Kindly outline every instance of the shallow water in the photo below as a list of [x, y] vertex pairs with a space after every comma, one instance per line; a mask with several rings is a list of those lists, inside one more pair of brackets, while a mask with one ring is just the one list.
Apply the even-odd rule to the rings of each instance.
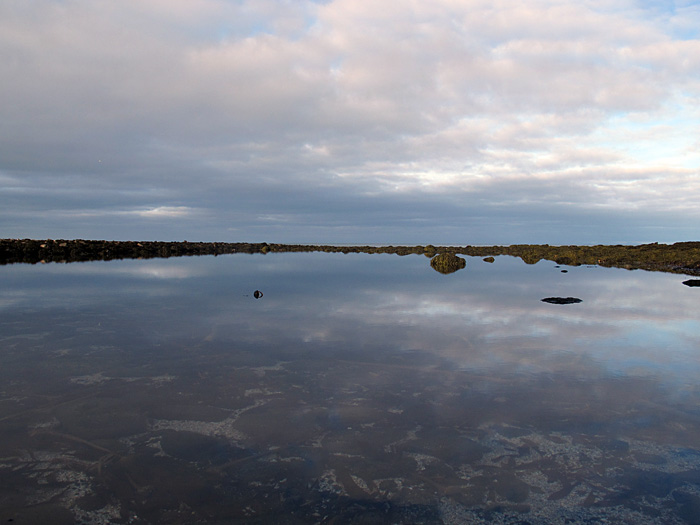
[[[532, 266], [506, 256], [491, 264], [469, 257], [465, 269], [446, 276], [433, 271], [424, 256], [320, 254], [225, 255], [221, 256], [0, 267], [0, 523], [271, 523], [601, 523], [697, 523], [700, 515], [700, 290], [682, 286], [682, 275], [592, 267], [559, 267], [545, 261]], [[580, 297], [578, 304], [547, 304], [541, 298]]]

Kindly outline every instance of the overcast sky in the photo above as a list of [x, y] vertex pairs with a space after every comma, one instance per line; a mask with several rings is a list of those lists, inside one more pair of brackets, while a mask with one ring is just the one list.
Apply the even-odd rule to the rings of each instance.
[[193, 0], [4, 0], [0, 2], [0, 237], [404, 244], [618, 243], [669, 242], [700, 239], [700, 2], [635, 0], [396, 0], [271, 1]]

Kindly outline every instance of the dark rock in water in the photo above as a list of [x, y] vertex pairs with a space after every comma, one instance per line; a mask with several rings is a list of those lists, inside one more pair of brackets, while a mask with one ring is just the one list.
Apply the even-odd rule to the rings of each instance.
[[683, 284], [690, 287], [700, 287], [700, 280], [694, 279], [689, 280], [685, 281], [681, 284]]
[[550, 297], [540, 300], [543, 302], [554, 304], [570, 304], [581, 303], [582, 301], [581, 299], [573, 297]]
[[568, 273], [568, 270], [561, 270], [561, 273]]
[[263, 293], [261, 291], [257, 290], [253, 293], [254, 298], [258, 299], [262, 297], [263, 297]]
[[490, 256], [483, 259], [484, 262], [491, 263], [495, 262], [495, 258], [491, 256]]
[[455, 272], [466, 267], [466, 260], [451, 253], [442, 253], [432, 258], [430, 262], [431, 267], [440, 273], [447, 274]]

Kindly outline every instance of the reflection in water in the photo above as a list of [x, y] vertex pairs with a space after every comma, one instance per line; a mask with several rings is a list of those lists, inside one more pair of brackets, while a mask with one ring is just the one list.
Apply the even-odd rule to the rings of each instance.
[[[564, 275], [549, 262], [530, 266], [502, 256], [492, 265], [472, 257], [466, 270], [446, 277], [426, 269], [424, 257], [311, 254], [273, 254], [1, 268], [6, 286], [0, 299], [0, 520], [111, 523], [269, 522], [510, 523], [621, 522], [640, 523], [693, 523], [700, 507], [700, 436], [697, 290], [681, 285], [682, 276], [576, 266]], [[542, 304], [541, 297], [575, 297], [584, 301], [572, 308]], [[250, 301], [251, 282], [270, 292], [263, 301]]]
[[581, 299], [573, 297], [549, 297], [541, 300], [541, 301], [552, 304], [575, 304], [583, 302]]
[[431, 267], [440, 273], [447, 274], [453, 273], [466, 267], [466, 260], [460, 257], [450, 253], [443, 253], [433, 257], [430, 262]]

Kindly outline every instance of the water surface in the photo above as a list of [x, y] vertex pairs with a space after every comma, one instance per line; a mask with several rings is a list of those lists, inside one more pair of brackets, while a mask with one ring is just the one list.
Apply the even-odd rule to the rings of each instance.
[[[479, 523], [595, 523], [601, 521], [640, 523], [696, 523], [700, 512], [700, 315], [700, 290], [682, 286], [682, 275], [593, 267], [558, 267], [546, 260], [532, 266], [506, 256], [491, 264], [469, 257], [465, 269], [447, 276], [434, 272], [423, 255], [303, 254], [237, 255], [0, 267], [0, 522], [105, 523]], [[542, 303], [542, 297], [580, 297], [582, 303], [562, 305]]]

